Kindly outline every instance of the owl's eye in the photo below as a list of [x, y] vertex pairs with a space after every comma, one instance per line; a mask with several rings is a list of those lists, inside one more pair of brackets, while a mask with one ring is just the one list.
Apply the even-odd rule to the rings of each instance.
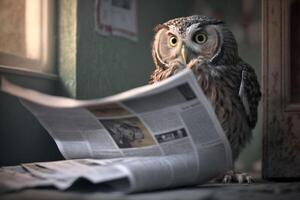
[[199, 44], [203, 44], [205, 41], [206, 43], [207, 37], [204, 33], [197, 33], [194, 38], [194, 41]]
[[169, 44], [171, 47], [175, 47], [177, 44], [178, 40], [175, 36], [171, 36], [169, 39]]

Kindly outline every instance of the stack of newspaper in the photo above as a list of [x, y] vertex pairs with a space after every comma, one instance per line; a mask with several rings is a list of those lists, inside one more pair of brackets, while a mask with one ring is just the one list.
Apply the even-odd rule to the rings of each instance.
[[221, 175], [232, 168], [232, 161], [230, 145], [214, 113], [212, 106], [199, 87], [192, 72], [186, 69], [170, 78], [158, 83], [137, 88], [115, 95], [101, 99], [84, 101], [61, 97], [47, 95], [15, 85], [2, 78], [0, 87], [2, 91], [21, 98], [22, 104], [33, 114], [49, 133], [55, 141], [60, 151], [67, 160], [51, 162], [39, 162], [10, 167], [1, 167], [0, 172], [0, 191], [16, 190], [25, 188], [47, 186], [53, 186], [62, 190], [69, 188], [77, 181], [84, 179], [100, 187], [109, 186], [112, 190], [126, 192], [134, 192], [167, 188], [205, 183], [213, 178]]

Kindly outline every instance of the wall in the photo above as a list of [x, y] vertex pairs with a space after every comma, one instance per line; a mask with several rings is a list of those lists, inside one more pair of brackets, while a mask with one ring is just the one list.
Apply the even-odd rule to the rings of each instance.
[[77, 41], [76, 43], [77, 37], [77, 1], [73, 0], [60, 0], [57, 5], [57, 11], [58, 15], [57, 24], [57, 59], [58, 71], [60, 78], [60, 82], [59, 87], [58, 94], [72, 97], [76, 97], [76, 65]]
[[77, 34], [76, 79], [76, 97], [82, 99], [101, 97], [113, 94], [142, 85], [147, 84], [149, 76], [154, 67], [151, 56], [151, 43], [153, 36], [153, 29], [156, 25], [174, 17], [183, 16], [187, 15], [189, 7], [193, 1], [177, 0], [176, 4], [171, 0], [166, 0], [162, 1], [158, 0], [138, 0], [138, 27], [139, 37], [138, 42], [134, 42], [118, 37], [105, 37], [100, 35], [95, 31], [94, 22], [94, 0], [78, 0], [77, 11]]
[[[42, 161], [63, 159], [62, 158], [53, 140], [45, 130], [41, 126], [32, 114], [22, 106], [18, 99], [9, 95], [0, 92], [0, 166], [7, 165], [15, 165], [21, 162], [27, 162]], [[15, 83], [47, 93], [54, 94], [56, 89], [55, 78], [47, 78], [43, 76], [21, 72], [9, 71], [5, 71], [0, 69], [0, 75], [4, 76]]]

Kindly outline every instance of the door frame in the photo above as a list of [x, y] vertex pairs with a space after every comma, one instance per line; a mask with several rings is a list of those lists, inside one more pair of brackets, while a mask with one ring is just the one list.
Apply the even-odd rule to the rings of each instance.
[[262, 176], [266, 179], [300, 179], [300, 104], [291, 103], [290, 92], [290, 37], [289, 10], [290, 0], [262, 0], [262, 76], [263, 82], [262, 86], [263, 96], [263, 167]]

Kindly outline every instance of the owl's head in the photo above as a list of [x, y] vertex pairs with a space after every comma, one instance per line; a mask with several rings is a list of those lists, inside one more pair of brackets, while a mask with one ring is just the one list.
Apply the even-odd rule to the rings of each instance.
[[209, 17], [197, 15], [186, 17], [176, 18], [159, 25], [155, 29], [156, 34], [155, 35], [152, 50], [153, 59], [157, 67], [163, 68], [168, 66], [169, 63], [176, 61], [187, 64], [194, 59], [200, 59], [213, 64], [233, 64], [238, 58], [237, 46], [236, 41], [231, 31], [225, 26], [223, 22]]

